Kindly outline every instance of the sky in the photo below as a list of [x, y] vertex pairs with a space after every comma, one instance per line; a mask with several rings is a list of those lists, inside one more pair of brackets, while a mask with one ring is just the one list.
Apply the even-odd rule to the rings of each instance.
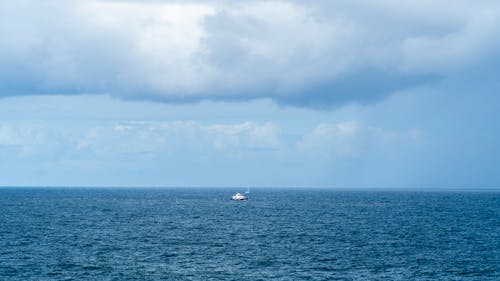
[[424, 0], [416, 1], [375, 0], [371, 1], [332, 0], [302, 1], [161, 1], [108, 0], [70, 1], [0, 0], [0, 186], [166, 186], [388, 188], [498, 188], [500, 184], [500, 11], [499, 1]]

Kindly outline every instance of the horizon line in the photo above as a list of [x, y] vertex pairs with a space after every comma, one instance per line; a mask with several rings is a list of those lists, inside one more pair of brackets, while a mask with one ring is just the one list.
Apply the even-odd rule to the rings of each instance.
[[[482, 187], [370, 187], [362, 186], [358, 187], [324, 186], [250, 186], [252, 189], [296, 189], [329, 190], [339, 190], [346, 191], [350, 190], [361, 191], [423, 191], [500, 191], [500, 186], [496, 187], [492, 186]], [[0, 185], [0, 189], [11, 188], [56, 189], [138, 189], [226, 189], [247, 188], [249, 185], [233, 186], [223, 186], [209, 185], [205, 186], [195, 185], [145, 185], [137, 186], [115, 185]]]

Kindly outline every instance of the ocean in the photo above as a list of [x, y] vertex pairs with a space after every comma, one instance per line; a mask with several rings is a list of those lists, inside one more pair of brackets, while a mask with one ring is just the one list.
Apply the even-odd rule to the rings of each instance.
[[231, 194], [246, 189], [208, 188], [140, 188], [136, 189], [114, 188], [0, 188], [0, 280], [500, 280], [500, 191], [359, 191], [316, 189], [252, 189], [249, 201], [230, 201]]

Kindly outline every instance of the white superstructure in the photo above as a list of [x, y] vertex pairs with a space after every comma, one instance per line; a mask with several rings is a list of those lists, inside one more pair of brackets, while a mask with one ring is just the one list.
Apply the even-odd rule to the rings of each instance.
[[239, 193], [234, 194], [231, 198], [233, 200], [245, 200], [249, 199], [245, 196]]

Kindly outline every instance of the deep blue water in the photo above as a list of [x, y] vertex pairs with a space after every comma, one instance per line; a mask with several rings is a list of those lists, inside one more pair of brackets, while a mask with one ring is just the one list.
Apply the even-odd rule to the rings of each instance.
[[254, 189], [248, 202], [233, 202], [228, 199], [236, 189], [84, 189], [0, 188], [0, 280], [500, 280], [500, 192], [437, 192], [353, 191]]

